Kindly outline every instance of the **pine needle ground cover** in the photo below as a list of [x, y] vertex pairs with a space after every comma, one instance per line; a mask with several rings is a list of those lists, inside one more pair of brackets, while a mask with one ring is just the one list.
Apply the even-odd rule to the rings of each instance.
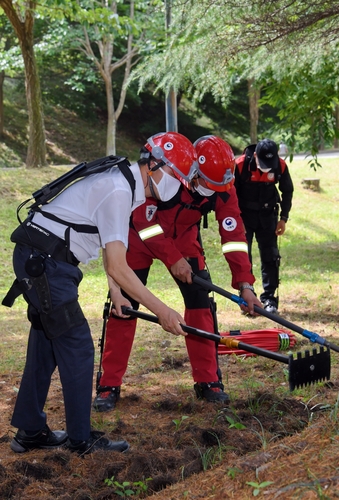
[[[98, 453], [81, 458], [61, 449], [47, 452], [40, 450], [17, 456], [8, 446], [16, 430], [9, 424], [24, 365], [28, 328], [25, 302], [20, 298], [10, 310], [1, 306], [0, 369], [0, 499], [113, 499], [122, 497], [171, 499], [249, 499], [255, 496], [271, 499], [333, 499], [339, 497], [339, 383], [338, 354], [331, 351], [331, 380], [289, 391], [286, 365], [260, 356], [252, 357], [219, 355], [224, 385], [232, 400], [228, 407], [196, 400], [184, 339], [164, 332], [159, 326], [140, 320], [130, 361], [117, 409], [107, 414], [92, 413], [93, 427], [106, 432], [112, 439], [125, 438], [132, 447], [125, 455]], [[338, 159], [327, 159], [316, 173], [312, 172], [305, 161], [293, 161], [290, 165], [295, 191], [291, 216], [280, 245], [281, 256], [280, 316], [339, 345], [338, 316], [339, 265]], [[1, 217], [0, 295], [4, 296], [13, 279], [11, 256], [13, 247], [8, 237], [16, 225], [16, 206], [34, 191], [63, 172], [62, 167], [29, 172], [22, 168], [0, 170]], [[85, 276], [80, 289], [80, 301], [91, 327], [96, 350], [95, 377], [101, 353], [97, 342], [101, 336], [103, 307], [107, 292], [106, 280], [99, 261], [83, 267]], [[238, 306], [225, 298], [216, 295], [219, 331], [240, 330], [262, 330], [280, 326], [263, 317], [251, 318], [241, 315]], [[216, 223], [211, 213], [208, 227], [202, 234], [208, 266], [214, 283], [230, 291], [231, 276], [221, 252]], [[162, 264], [155, 261], [150, 274], [149, 288], [169, 305], [183, 313], [183, 302], [176, 285]], [[46, 406], [49, 426], [53, 429], [65, 429], [65, 422], [61, 383], [55, 372]], [[297, 343], [290, 349], [293, 354], [318, 347], [296, 333]], [[305, 188], [302, 180], [307, 177], [320, 178], [320, 191]], [[254, 270], [257, 278], [256, 287], [260, 291], [260, 262], [254, 253]]]

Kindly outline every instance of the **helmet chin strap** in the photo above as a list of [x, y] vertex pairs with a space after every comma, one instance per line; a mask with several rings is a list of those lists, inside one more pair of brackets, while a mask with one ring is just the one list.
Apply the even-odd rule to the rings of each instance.
[[[163, 161], [159, 161], [154, 167], [150, 168], [150, 162], [149, 164], [149, 168], [150, 172], [154, 172], [163, 166], [167, 164]], [[150, 173], [149, 175], [151, 175]]]

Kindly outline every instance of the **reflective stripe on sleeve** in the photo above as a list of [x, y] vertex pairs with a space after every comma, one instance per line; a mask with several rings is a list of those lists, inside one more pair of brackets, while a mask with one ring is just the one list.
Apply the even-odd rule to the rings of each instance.
[[222, 250], [223, 254], [224, 254], [237, 251], [248, 253], [248, 244], [245, 242], [229, 242], [222, 245]]
[[146, 229], [139, 231], [139, 233], [138, 233], [142, 241], [144, 241], [147, 239], [152, 237], [163, 233], [163, 231], [160, 225], [157, 224]]

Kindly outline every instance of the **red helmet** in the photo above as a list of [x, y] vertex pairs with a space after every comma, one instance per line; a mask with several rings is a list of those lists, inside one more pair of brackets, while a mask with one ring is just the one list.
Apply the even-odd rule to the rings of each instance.
[[148, 138], [145, 147], [155, 159], [161, 160], [173, 170], [176, 177], [184, 184], [188, 187], [190, 182], [198, 172], [197, 154], [191, 142], [186, 137], [179, 133], [175, 132], [162, 132]]
[[194, 144], [198, 158], [198, 174], [205, 180], [207, 187], [215, 191], [226, 191], [230, 189], [234, 182], [235, 158], [232, 150], [228, 143], [216, 136], [210, 135], [206, 135], [196, 140]]

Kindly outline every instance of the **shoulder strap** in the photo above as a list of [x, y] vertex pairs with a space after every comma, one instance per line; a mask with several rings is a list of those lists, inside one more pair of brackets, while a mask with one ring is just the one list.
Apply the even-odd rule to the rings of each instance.
[[44, 211], [41, 210], [38, 206], [35, 210], [35, 211], [40, 213], [45, 217], [53, 221], [61, 224], [71, 228], [76, 232], [80, 232], [92, 234], [97, 234], [99, 229], [95, 226], [90, 225], [86, 224], [77, 224], [63, 220], [51, 213]]
[[164, 201], [159, 201], [157, 205], [159, 211], [167, 210], [171, 209], [177, 205], [180, 205], [181, 201], [180, 202], [181, 198], [182, 187], [181, 185], [178, 191], [173, 198], [172, 197], [169, 201], [163, 202]]
[[83, 162], [76, 166], [68, 172], [47, 184], [32, 194], [35, 201], [29, 208], [35, 211], [37, 207], [45, 204], [56, 196], [72, 183], [90, 175], [103, 172], [112, 167], [118, 167], [130, 184], [132, 193], [134, 200], [135, 182], [134, 177], [129, 168], [130, 164], [126, 157], [120, 157], [111, 155], [93, 161], [89, 163]]
[[222, 192], [217, 192], [217, 196], [219, 196], [222, 200], [225, 204], [230, 197], [230, 194], [226, 191]]
[[126, 162], [117, 165], [121, 172], [129, 183], [132, 193], [132, 204], [134, 200], [134, 199], [136, 183], [135, 179], [130, 169], [130, 164], [126, 158]]
[[253, 157], [254, 151], [255, 153], [256, 144], [252, 144], [248, 146], [247, 146], [244, 151], [243, 153], [244, 157], [244, 162], [242, 168], [241, 175], [241, 179], [242, 181], [246, 181], [250, 178], [251, 164]]
[[280, 163], [281, 173], [283, 174], [287, 166], [287, 165], [284, 159], [280, 158], [278, 159], [280, 159]]
[[132, 195], [132, 204], [134, 199], [135, 185], [135, 180], [130, 168], [130, 164], [126, 157], [108, 156], [89, 163], [81, 163], [65, 174], [48, 184], [44, 186], [33, 194], [35, 201], [29, 208], [31, 213], [35, 212], [39, 212], [45, 217], [58, 223], [65, 225], [69, 235], [69, 227], [75, 231], [90, 234], [98, 234], [98, 227], [86, 224], [77, 224], [63, 220], [51, 213], [41, 210], [40, 206], [45, 205], [73, 182], [77, 182], [90, 175], [103, 172], [113, 167], [119, 168], [121, 172], [130, 184]]
[[275, 181], [276, 183], [280, 180], [281, 176], [284, 172], [286, 167], [286, 163], [285, 162], [282, 158], [279, 158], [279, 164], [277, 169], [275, 172]]

